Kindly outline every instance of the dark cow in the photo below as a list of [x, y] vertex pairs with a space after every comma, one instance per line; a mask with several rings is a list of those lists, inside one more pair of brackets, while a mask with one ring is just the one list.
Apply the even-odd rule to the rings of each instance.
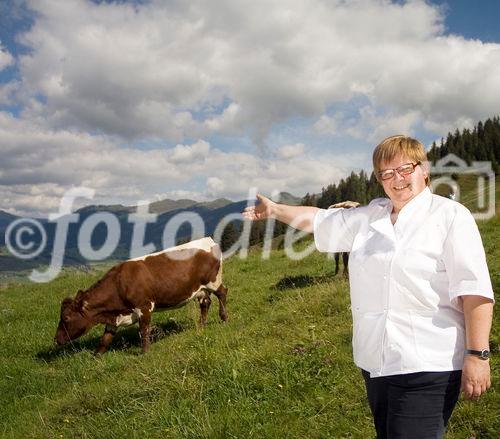
[[[340, 263], [340, 255], [342, 255], [343, 267], [343, 274], [346, 278], [348, 275], [348, 268], [349, 252], [342, 252], [340, 253], [334, 253], [335, 267], [334, 275], [338, 274]], [[346, 201], [344, 202], [337, 203], [328, 207], [328, 209], [335, 208], [354, 208], [358, 207], [361, 203], [350, 201]]]
[[343, 275], [348, 278], [348, 269], [349, 253], [347, 252], [340, 252], [334, 253], [335, 268], [334, 273], [335, 277], [338, 274], [340, 265], [340, 256], [342, 256], [343, 266]]
[[181, 307], [192, 299], [197, 299], [201, 309], [200, 325], [205, 326], [211, 301], [210, 294], [215, 294], [219, 302], [219, 315], [222, 321], [227, 321], [226, 304], [227, 290], [222, 283], [222, 256], [219, 246], [210, 238], [204, 238], [153, 254], [123, 262], [109, 270], [99, 281], [86, 291], [79, 291], [74, 299], [67, 298], [62, 301], [60, 320], [55, 339], [58, 344], [62, 345], [83, 335], [97, 324], [105, 324], [105, 330], [95, 354], [101, 354], [106, 352], [119, 326], [132, 324], [138, 321], [143, 352], [147, 352], [150, 344], [150, 321], [153, 310], [171, 309]]

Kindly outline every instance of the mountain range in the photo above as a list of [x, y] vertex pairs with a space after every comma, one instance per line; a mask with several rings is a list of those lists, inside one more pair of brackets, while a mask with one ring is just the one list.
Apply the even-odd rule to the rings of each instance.
[[[152, 243], [157, 251], [163, 248], [163, 236], [166, 224], [175, 216], [180, 213], [194, 212], [201, 217], [205, 226], [205, 236], [212, 235], [220, 221], [229, 214], [240, 214], [247, 204], [246, 200], [234, 202], [224, 198], [220, 198], [212, 201], [202, 202], [186, 199], [176, 200], [167, 199], [151, 203], [148, 212], [158, 214], [156, 222], [146, 224], [145, 230], [144, 245]], [[119, 204], [112, 205], [89, 205], [79, 209], [75, 213], [79, 214], [78, 222], [69, 224], [65, 249], [65, 264], [83, 264], [87, 263], [80, 254], [78, 248], [78, 238], [82, 224], [91, 216], [96, 213], [105, 212], [113, 214], [117, 219], [120, 225], [120, 236], [118, 245], [115, 251], [110, 255], [109, 259], [122, 260], [130, 257], [130, 248], [134, 224], [128, 221], [129, 214], [137, 212], [137, 206], [126, 206]], [[48, 263], [51, 258], [56, 230], [56, 223], [43, 219], [38, 219], [47, 236], [47, 244], [43, 252], [34, 260], [29, 261], [29, 266]], [[0, 271], [13, 270], [16, 266], [26, 268], [28, 261], [18, 260], [4, 249], [0, 253]], [[108, 231], [105, 223], [98, 223], [91, 234], [91, 244], [94, 249], [98, 249], [105, 243], [108, 236]], [[5, 246], [5, 232], [9, 224], [21, 217], [0, 210], [0, 246]], [[176, 240], [187, 240], [191, 234], [191, 227], [185, 222], [179, 229], [176, 236]], [[280, 193], [278, 200], [287, 204], [300, 204], [301, 199], [288, 193]], [[35, 242], [40, 242], [41, 234], [32, 236]]]
[[[233, 203], [232, 201], [224, 198], [220, 198], [213, 201], [203, 202], [199, 202], [189, 199], [182, 199], [178, 200], [166, 199], [150, 203], [148, 211], [155, 214], [162, 214], [173, 210], [186, 209], [197, 207], [204, 207], [208, 209], [215, 209], [226, 206]], [[115, 213], [133, 213], [137, 211], [137, 206], [126, 206], [119, 204], [113, 205], [89, 205], [79, 209], [75, 212], [79, 213], [103, 211]]]

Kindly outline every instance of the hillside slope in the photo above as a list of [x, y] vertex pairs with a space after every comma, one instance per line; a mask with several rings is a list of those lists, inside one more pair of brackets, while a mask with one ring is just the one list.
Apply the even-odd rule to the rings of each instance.
[[[193, 302], [181, 310], [154, 314], [155, 340], [148, 355], [141, 355], [137, 327], [120, 330], [110, 352], [97, 360], [92, 355], [102, 329], [96, 329], [66, 349], [58, 350], [52, 346], [61, 299], [91, 285], [98, 275], [66, 275], [49, 284], [14, 286], [0, 293], [0, 437], [26, 437], [47, 438], [59, 437], [238, 438], [361, 438], [374, 437], [361, 377], [351, 358], [351, 321], [347, 283], [342, 277], [331, 277], [333, 263], [325, 255], [314, 252], [303, 261], [292, 261], [281, 251], [273, 251], [270, 259], [264, 262], [256, 249], [245, 261], [233, 256], [225, 265], [225, 281], [229, 289], [229, 323], [218, 323], [216, 309], [210, 309], [208, 328], [197, 330], [198, 308]], [[499, 411], [500, 369], [493, 358], [493, 388], [477, 403], [461, 401], [451, 420], [447, 438], [494, 438], [500, 429]], [[480, 225], [495, 290], [500, 290], [500, 248], [498, 234], [499, 216]], [[496, 313], [490, 349], [498, 356], [500, 348], [500, 321]]]

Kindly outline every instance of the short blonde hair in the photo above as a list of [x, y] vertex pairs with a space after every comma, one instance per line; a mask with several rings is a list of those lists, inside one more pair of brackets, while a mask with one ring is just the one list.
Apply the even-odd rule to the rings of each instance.
[[[424, 146], [421, 142], [413, 138], [403, 135], [396, 135], [385, 138], [382, 142], [378, 144], [373, 153], [373, 164], [375, 176], [379, 181], [379, 173], [384, 162], [389, 162], [398, 155], [402, 155], [415, 162], [421, 162], [425, 170], [428, 161]], [[426, 184], [429, 185], [429, 175], [426, 178]]]

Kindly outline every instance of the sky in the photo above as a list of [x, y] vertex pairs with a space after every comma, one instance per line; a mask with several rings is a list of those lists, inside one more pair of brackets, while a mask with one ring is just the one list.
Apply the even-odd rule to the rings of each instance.
[[371, 151], [384, 137], [395, 134], [414, 135], [427, 146], [456, 129], [470, 128], [480, 120], [498, 115], [500, 98], [500, 1], [281, 0], [141, 0], [128, 1], [54, 0], [0, 0], [0, 209], [19, 215], [44, 216], [57, 212], [62, 195], [75, 185], [95, 188], [95, 198], [82, 204], [134, 204], [147, 200], [190, 198], [201, 201], [224, 197], [234, 200], [245, 199], [251, 187], [266, 195], [282, 190], [298, 196], [320, 192], [321, 188], [361, 169], [371, 172]]

